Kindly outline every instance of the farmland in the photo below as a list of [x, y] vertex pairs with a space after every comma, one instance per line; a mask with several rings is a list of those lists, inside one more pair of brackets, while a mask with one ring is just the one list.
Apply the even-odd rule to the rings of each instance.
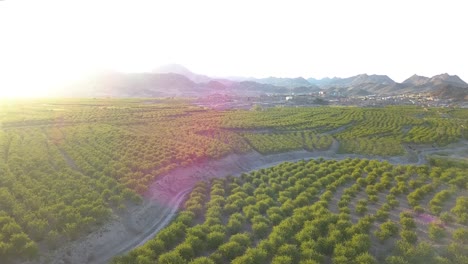
[[[370, 212], [374, 215], [401, 214], [398, 210], [410, 210], [412, 218], [416, 218], [424, 212], [442, 218], [447, 211], [453, 222], [445, 223], [451, 228], [463, 224], [463, 212], [451, 209], [464, 204], [466, 185], [463, 181], [463, 170], [452, 170], [443, 167], [448, 161], [438, 158], [432, 164], [442, 168], [422, 167], [423, 176], [413, 166], [401, 167], [402, 173], [386, 163], [374, 163], [365, 159], [408, 158], [418, 154], [418, 148], [441, 148], [468, 138], [468, 111], [464, 109], [405, 107], [367, 108], [344, 107], [280, 108], [217, 111], [191, 105], [190, 100], [163, 99], [159, 100], [49, 99], [29, 101], [0, 102], [0, 258], [13, 261], [19, 259], [37, 259], [45, 252], [54, 250], [63, 244], [83, 238], [111, 220], [148, 201], [146, 195], [151, 184], [175, 170], [234, 155], [242, 156], [251, 153], [266, 155], [297, 151], [317, 154], [336, 151], [336, 155], [360, 155], [364, 160], [325, 161], [280, 165], [306, 170], [309, 163], [315, 178], [297, 177], [294, 181], [307, 181], [317, 192], [304, 191], [307, 204], [294, 205], [293, 209], [311, 206], [318, 212], [328, 211], [327, 225], [337, 225], [341, 211], [333, 211], [331, 201], [337, 199], [341, 186], [363, 182], [356, 194], [360, 199], [348, 201], [365, 213]], [[210, 259], [217, 262], [244, 256], [241, 252], [253, 250], [270, 236], [276, 225], [293, 216], [293, 210], [280, 213], [282, 220], [275, 223], [262, 208], [261, 215], [247, 216], [243, 208], [247, 206], [256, 207], [254, 192], [246, 192], [252, 204], [238, 205], [230, 204], [225, 212], [225, 205], [232, 192], [230, 185], [237, 184], [241, 188], [246, 184], [257, 190], [272, 187], [265, 171], [247, 176], [198, 183], [191, 196], [200, 203], [197, 210], [190, 210], [190, 203], [169, 227], [178, 224], [181, 229], [202, 228], [209, 213], [221, 220], [208, 225], [228, 224], [232, 215], [238, 216], [244, 236], [234, 238], [245, 245], [237, 256], [221, 256], [216, 246], [198, 251], [189, 259], [215, 254]], [[279, 183], [295, 175], [278, 173], [278, 189], [269, 192], [270, 200], [261, 208], [281, 207], [288, 201], [280, 198], [280, 193], [291, 187]], [[337, 170], [360, 171], [353, 166], [361, 162], [374, 164], [359, 176], [349, 178], [346, 173], [339, 176], [330, 171], [318, 176], [316, 169], [334, 165]], [[155, 255], [136, 254], [155, 260], [166, 254], [178, 255], [178, 240]], [[370, 240], [386, 235], [386, 231], [376, 234], [378, 219], [371, 219]], [[254, 226], [265, 229], [261, 237], [255, 232], [251, 220], [256, 216], [263, 217]], [[391, 190], [406, 181], [410, 188], [407, 193]], [[268, 260], [282, 257], [278, 248], [267, 253]], [[299, 250], [302, 242], [290, 237], [286, 245], [294, 246]], [[391, 173], [388, 184], [375, 186], [382, 180], [385, 172]], [[450, 248], [452, 231], [443, 229], [446, 234], [445, 245]], [[229, 230], [216, 230], [225, 235], [220, 243], [230, 242]], [[351, 232], [332, 248], [353, 238], [356, 232]], [[352, 225], [358, 216], [353, 210], [347, 214]], [[336, 258], [328, 251], [318, 252], [322, 258]], [[307, 218], [298, 223], [303, 225], [316, 217], [311, 211]], [[375, 180], [367, 182], [369, 173], [376, 168]], [[416, 233], [419, 237], [425, 230], [423, 226], [417, 226]], [[324, 176], [331, 181], [324, 185], [317, 185]], [[327, 191], [333, 200], [328, 201], [321, 198]], [[376, 253], [371, 256], [380, 260], [392, 256], [381, 256]], [[445, 204], [448, 200], [458, 202], [449, 208]], [[401, 173], [411, 175], [398, 182]], [[198, 195], [204, 187], [209, 196]], [[336, 190], [327, 190], [336, 180]], [[398, 238], [399, 233], [392, 232], [391, 240]], [[330, 234], [325, 233], [319, 236], [326, 240]], [[289, 198], [294, 201], [299, 192]], [[216, 212], [210, 207], [223, 209]], [[184, 218], [183, 224], [177, 219]]]
[[468, 242], [468, 219], [467, 176], [466, 171], [458, 168], [446, 169], [424, 166], [395, 166], [388, 163], [361, 159], [347, 159], [340, 161], [318, 159], [293, 163], [287, 162], [277, 166], [225, 179], [214, 179], [209, 182], [198, 182], [189, 196], [182, 211], [172, 223], [143, 246], [124, 256], [116, 258], [113, 263], [246, 263], [322, 263], [330, 261], [340, 263], [466, 263]]

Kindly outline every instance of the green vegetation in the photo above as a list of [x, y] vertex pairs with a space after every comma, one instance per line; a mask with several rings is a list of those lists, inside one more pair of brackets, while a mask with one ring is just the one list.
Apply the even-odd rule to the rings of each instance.
[[[426, 109], [414, 107], [363, 108], [344, 107], [284, 108], [215, 111], [191, 105], [188, 100], [160, 99], [145, 100], [141, 99], [122, 100], [92, 99], [64, 100], [0, 101], [0, 259], [35, 258], [40, 248], [54, 248], [68, 240], [73, 240], [92, 231], [111, 217], [141, 201], [141, 196], [155, 178], [169, 172], [175, 168], [222, 157], [232, 153], [242, 154], [254, 150], [266, 154], [295, 150], [320, 151], [339, 145], [339, 152], [386, 156], [404, 154], [404, 144], [434, 144], [440, 146], [468, 137], [468, 111], [463, 109]], [[196, 236], [173, 253], [161, 256], [161, 263], [197, 256], [199, 262], [239, 259], [238, 255], [251, 259], [262, 260], [265, 256], [279, 263], [297, 259], [299, 257], [276, 252], [274, 257], [266, 253], [269, 243], [260, 249], [253, 246], [269, 237], [273, 229], [298, 207], [307, 204], [325, 185], [322, 175], [329, 170], [324, 167], [316, 179], [322, 184], [306, 191], [284, 188], [282, 180], [274, 183], [266, 193], [272, 200], [265, 198], [258, 206], [252, 193], [258, 194], [259, 184], [245, 182], [245, 194], [240, 193], [225, 205], [226, 194], [217, 194], [221, 189], [230, 194], [234, 188], [223, 185], [210, 195], [206, 208], [199, 204], [205, 198], [200, 192], [196, 201], [186, 205], [187, 210], [194, 214], [185, 214], [177, 231], [183, 232], [192, 218], [206, 217], [211, 229], [206, 239]], [[373, 212], [372, 207], [384, 201], [377, 194], [390, 188], [390, 193], [398, 196], [418, 192], [407, 198], [415, 205], [434, 193], [408, 187], [408, 176], [394, 182], [392, 177], [381, 183], [375, 182], [381, 174], [375, 173], [359, 183], [340, 203], [342, 210], [354, 200], [354, 195], [364, 188], [368, 196], [351, 211], [362, 216]], [[465, 202], [460, 200], [449, 215], [445, 214], [446, 197], [442, 194], [425, 210], [466, 224]], [[466, 188], [467, 178], [459, 175], [458, 170], [447, 168], [432, 185], [439, 186], [439, 182], [446, 182], [459, 188]], [[208, 242], [216, 251], [209, 261], [198, 254], [205, 248], [189, 250], [189, 245], [199, 244], [197, 238]], [[391, 210], [399, 205], [397, 199], [388, 199], [388, 207], [380, 208], [375, 215], [379, 221], [386, 222]], [[331, 242], [322, 238], [319, 250], [307, 253], [316, 261], [332, 248]], [[245, 231], [251, 242], [247, 247], [238, 247], [239, 241], [226, 240], [231, 234]], [[336, 191], [338, 182], [323, 193], [323, 199], [328, 202]], [[164, 242], [153, 244], [154, 251], [163, 252], [173, 248]], [[229, 219], [221, 218], [213, 203], [230, 215]], [[432, 175], [412, 184], [418, 188], [425, 185], [428, 178], [433, 179]], [[432, 165], [442, 166], [447, 162], [435, 158]], [[302, 179], [306, 187], [315, 179]], [[302, 250], [300, 244], [289, 241], [298, 250]], [[276, 196], [280, 187], [283, 192], [281, 198]], [[459, 196], [450, 189], [450, 198]], [[234, 249], [235, 255], [227, 254], [228, 249]], [[338, 259], [349, 258], [344, 252]], [[354, 257], [368, 258], [367, 254]], [[330, 224], [339, 221], [333, 218]]]
[[[442, 146], [455, 142], [461, 138], [468, 138], [467, 122], [468, 118], [468, 111], [464, 109], [427, 109], [415, 107], [356, 108], [336, 107], [322, 107], [318, 108], [273, 108], [260, 111], [234, 111], [226, 114], [221, 127], [247, 132], [259, 129], [277, 133], [291, 131], [313, 131], [317, 133], [332, 132], [334, 136], [340, 143], [340, 152], [345, 153], [351, 153], [386, 156], [402, 155], [404, 151], [403, 144], [431, 144]], [[254, 149], [257, 144], [260, 152], [274, 152], [301, 148], [301, 138], [294, 134], [285, 139], [265, 138], [261, 143], [256, 143], [262, 136], [255, 136]]]
[[309, 131], [301, 132], [272, 133], [246, 133], [242, 135], [254, 149], [263, 154], [268, 154], [296, 150], [301, 149], [305, 149], [309, 151], [320, 150], [327, 150], [332, 144], [333, 140], [330, 135], [318, 135]]
[[[318, 159], [294, 163], [286, 162], [277, 166], [225, 179], [216, 179], [198, 184], [209, 189], [210, 196], [198, 199], [202, 190], [196, 187], [186, 204], [198, 203], [197, 208], [204, 208], [203, 213], [194, 213], [187, 206], [171, 224], [147, 244], [113, 260], [113, 263], [138, 263], [142, 259], [152, 262], [167, 263], [167, 259], [181, 263], [321, 263], [331, 259], [333, 263], [439, 263], [440, 258], [449, 263], [458, 263], [468, 257], [466, 249], [467, 227], [455, 228], [456, 224], [444, 223], [434, 215], [421, 214], [400, 206], [405, 200], [405, 192], [389, 193], [400, 183], [414, 182], [409, 197], [429, 197], [430, 203], [417, 198], [411, 206], [419, 206], [426, 211], [437, 201], [445, 201], [446, 191], [459, 198], [455, 204], [442, 207], [441, 212], [457, 217], [462, 211], [466, 212], [466, 186], [460, 187], [452, 181], [453, 177], [468, 177], [464, 169], [450, 169], [451, 177], [443, 177], [448, 171], [436, 167], [420, 166], [397, 166], [373, 160], [347, 159], [340, 161]], [[182, 217], [188, 213], [192, 215], [191, 221], [182, 221]], [[380, 198], [376, 204], [369, 200], [373, 195]], [[383, 244], [388, 250], [375, 250]], [[379, 220], [379, 212], [385, 212], [383, 218]], [[153, 251], [154, 244], [162, 245]]]

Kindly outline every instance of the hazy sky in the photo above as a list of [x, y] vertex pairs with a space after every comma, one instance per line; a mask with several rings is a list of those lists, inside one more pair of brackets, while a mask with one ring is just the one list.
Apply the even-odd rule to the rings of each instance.
[[442, 0], [438, 1], [398, 0], [385, 1], [381, 0], [265, 1], [179, 0], [155, 1], [114, 1], [85, 0], [69, 1], [5, 0], [0, 2], [0, 95], [23, 94], [38, 94], [51, 85], [55, 85], [84, 74], [100, 70], [139, 71], [149, 71], [161, 64], [180, 63], [195, 72], [214, 76], [295, 77], [299, 76], [319, 78], [329, 76], [347, 77], [361, 73], [376, 74], [386, 74], [397, 81], [402, 81], [414, 73], [429, 76], [441, 73], [456, 74], [468, 82], [467, 1]]

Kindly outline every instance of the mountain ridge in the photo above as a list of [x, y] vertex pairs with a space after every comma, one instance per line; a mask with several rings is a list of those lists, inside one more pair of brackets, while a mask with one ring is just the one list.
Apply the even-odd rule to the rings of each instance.
[[311, 78], [306, 79], [302, 77], [290, 78], [269, 77], [265, 78], [244, 78], [240, 77], [232, 78], [214, 78], [204, 75], [193, 73], [182, 65], [171, 64], [160, 67], [149, 73], [122, 73], [112, 72], [93, 76], [71, 87], [66, 95], [79, 96], [103, 96], [126, 97], [152, 97], [177, 96], [196, 97], [219, 93], [243, 96], [255, 96], [265, 94], [307, 94], [321, 91], [344, 96], [377, 94], [375, 95], [393, 95], [409, 93], [429, 93], [446, 97], [457, 96], [457, 98], [468, 98], [468, 84], [456, 75], [450, 75], [445, 73], [429, 77], [421, 76], [414, 74], [399, 84], [386, 75], [370, 74], [361, 74], [345, 78], [338, 77], [317, 79]]

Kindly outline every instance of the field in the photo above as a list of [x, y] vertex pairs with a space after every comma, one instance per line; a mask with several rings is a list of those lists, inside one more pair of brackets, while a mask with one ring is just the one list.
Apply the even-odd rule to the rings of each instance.
[[459, 168], [443, 169], [438, 167], [418, 166], [395, 166], [388, 163], [362, 159], [348, 159], [341, 161], [319, 159], [294, 163], [287, 163], [235, 177], [198, 183], [185, 203], [184, 209], [170, 225], [159, 233], [145, 245], [124, 256], [115, 259], [113, 263], [229, 263], [330, 263], [438, 263], [468, 263], [468, 201], [467, 190], [468, 176], [466, 170]]
[[[177, 168], [187, 167], [233, 155], [244, 155], [255, 152], [264, 155], [302, 150], [313, 153], [323, 153], [337, 147], [337, 154], [350, 155], [358, 154], [370, 158], [404, 157], [418, 154], [417, 148], [424, 147], [438, 148], [468, 138], [468, 111], [463, 109], [404, 107], [370, 108], [338, 107], [296, 108], [282, 108], [218, 111], [192, 106], [189, 100], [162, 99], [158, 100], [63, 99], [59, 100], [45, 100], [0, 102], [0, 260], [35, 259], [45, 252], [59, 248], [63, 244], [80, 239], [103, 225], [145, 202], [149, 186], [162, 176], [169, 174]], [[432, 184], [438, 188], [447, 187], [451, 192], [455, 185], [462, 190], [466, 187], [444, 181], [439, 185], [432, 183], [433, 177], [423, 178], [423, 185]], [[228, 182], [220, 180], [220, 184], [206, 183], [203, 189], [221, 185], [224, 192], [229, 193]], [[438, 158], [431, 165], [443, 166], [452, 161]], [[364, 197], [360, 205], [370, 208], [374, 205]], [[427, 208], [431, 214], [436, 214], [438, 204]], [[200, 212], [193, 221], [204, 221], [204, 213]], [[250, 231], [251, 246], [256, 245], [255, 235]], [[271, 220], [263, 212], [262, 216], [270, 221], [264, 224], [273, 227]], [[463, 193], [450, 193], [451, 200]], [[280, 208], [283, 204], [282, 200], [273, 200]], [[214, 199], [205, 196], [207, 204]], [[319, 192], [328, 187], [316, 187]], [[249, 183], [246, 178], [239, 185]], [[163, 247], [170, 250], [174, 245]], [[327, 164], [333, 160], [316, 164]], [[335, 166], [346, 166], [340, 162]], [[223, 212], [223, 217], [231, 216]]]

